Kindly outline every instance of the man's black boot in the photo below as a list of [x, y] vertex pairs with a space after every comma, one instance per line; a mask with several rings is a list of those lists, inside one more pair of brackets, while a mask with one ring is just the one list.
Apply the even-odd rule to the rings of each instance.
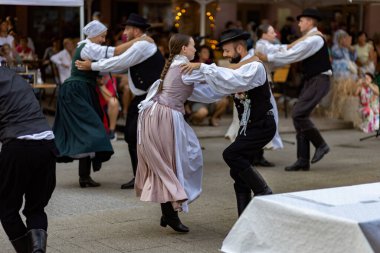
[[297, 161], [293, 164], [289, 166], [285, 167], [285, 171], [297, 171], [301, 170], [306, 171], [310, 170], [310, 165], [309, 161], [310, 157], [310, 146], [309, 141], [303, 134], [299, 133], [298, 132], [296, 136], [297, 142]]
[[28, 248], [28, 252], [33, 253], [45, 253], [46, 251], [47, 237], [47, 233], [45, 230], [41, 229], [33, 229], [29, 231], [28, 230], [27, 236], [28, 234], [28, 243], [29, 241]]
[[27, 234], [24, 235], [16, 239], [12, 240], [11, 241], [12, 244], [16, 252], [17, 253], [28, 253], [28, 238]]
[[272, 194], [272, 191], [263, 178], [253, 165], [238, 173], [241, 178], [246, 184], [252, 190], [254, 194], [254, 196], [258, 196]]
[[238, 189], [235, 182], [234, 186], [236, 198], [237, 202], [238, 216], [240, 216], [248, 205], [252, 198], [250, 189], [247, 189], [247, 191], [242, 191], [242, 189]]

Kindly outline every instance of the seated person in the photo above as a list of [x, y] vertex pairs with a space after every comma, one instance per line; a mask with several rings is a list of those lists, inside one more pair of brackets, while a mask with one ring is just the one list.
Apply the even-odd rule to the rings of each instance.
[[373, 83], [374, 76], [370, 73], [366, 73], [364, 78], [359, 80], [359, 86], [356, 91], [355, 96], [359, 96], [360, 102], [359, 111], [363, 120], [361, 127], [362, 131], [366, 133], [370, 133], [375, 131], [379, 129], [379, 87]]
[[118, 100], [116, 88], [116, 78], [114, 77], [111, 78], [108, 74], [104, 74], [103, 78], [101, 79], [98, 91], [100, 104], [106, 116], [103, 119], [103, 123], [106, 129], [109, 134], [109, 138], [112, 140], [117, 140], [117, 135], [115, 131], [119, 112], [120, 105]]
[[219, 125], [219, 121], [221, 117], [225, 112], [229, 103], [229, 101], [227, 97], [223, 98], [217, 102], [212, 104], [206, 104], [197, 102], [189, 104], [190, 112], [190, 114], [189, 119], [191, 123], [195, 125], [201, 125], [205, 118], [209, 117], [209, 125], [212, 126], [217, 126]]
[[1, 60], [6, 62], [8, 66], [14, 66], [20, 64], [22, 62], [20, 57], [16, 51], [8, 44], [4, 44], [0, 49], [0, 57], [3, 59]]
[[35, 55], [33, 50], [28, 46], [28, 38], [24, 36], [20, 38], [20, 43], [16, 48], [17, 53], [18, 53], [22, 60], [32, 60], [36, 59], [36, 55]]

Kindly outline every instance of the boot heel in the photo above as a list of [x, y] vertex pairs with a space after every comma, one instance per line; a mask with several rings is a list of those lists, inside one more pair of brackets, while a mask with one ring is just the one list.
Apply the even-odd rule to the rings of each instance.
[[167, 222], [163, 219], [165, 218], [161, 217], [160, 222], [160, 226], [165, 227], [167, 227]]
[[86, 183], [82, 183], [81, 181], [80, 186], [82, 188], [86, 188], [87, 186], [87, 184]]

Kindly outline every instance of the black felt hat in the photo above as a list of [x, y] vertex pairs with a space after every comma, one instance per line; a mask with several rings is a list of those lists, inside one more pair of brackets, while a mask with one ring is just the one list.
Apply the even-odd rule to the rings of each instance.
[[240, 40], [247, 40], [250, 38], [251, 34], [240, 29], [230, 29], [225, 31], [221, 33], [221, 39], [217, 46], [220, 47], [224, 44], [228, 42]]
[[129, 16], [127, 21], [122, 24], [122, 25], [127, 26], [132, 26], [140, 28], [145, 29], [149, 28], [151, 26], [148, 22], [147, 24], [147, 20], [139, 15], [134, 13], [131, 13]]
[[316, 19], [317, 21], [321, 21], [322, 19], [322, 17], [320, 13], [317, 9], [309, 8], [307, 8], [303, 10], [302, 14], [301, 14], [297, 16], [297, 20], [299, 21], [301, 17], [308, 17]]

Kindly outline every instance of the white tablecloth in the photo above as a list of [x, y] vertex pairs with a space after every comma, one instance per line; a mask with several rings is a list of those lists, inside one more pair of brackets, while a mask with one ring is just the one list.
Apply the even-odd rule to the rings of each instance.
[[351, 253], [380, 252], [380, 183], [373, 183], [353, 186], [271, 195], [254, 198], [235, 224], [223, 242], [221, 251], [229, 253], [239, 252], [244, 253], [257, 252], [274, 253], [299, 252], [306, 253], [333, 253], [338, 252]]

